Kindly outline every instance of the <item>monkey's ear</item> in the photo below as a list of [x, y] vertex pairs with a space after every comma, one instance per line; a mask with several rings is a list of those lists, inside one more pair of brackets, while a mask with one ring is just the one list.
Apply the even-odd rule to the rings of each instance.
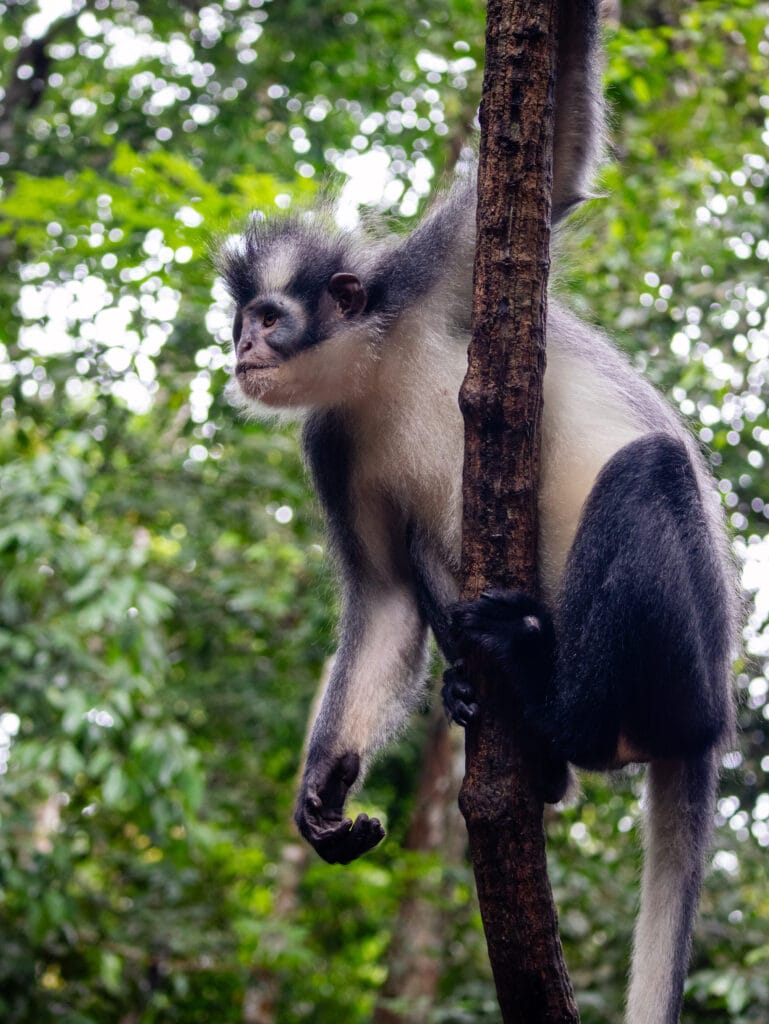
[[362, 312], [366, 306], [367, 294], [359, 278], [351, 273], [336, 273], [331, 278], [328, 285], [328, 291], [335, 302], [341, 315], [356, 315]]

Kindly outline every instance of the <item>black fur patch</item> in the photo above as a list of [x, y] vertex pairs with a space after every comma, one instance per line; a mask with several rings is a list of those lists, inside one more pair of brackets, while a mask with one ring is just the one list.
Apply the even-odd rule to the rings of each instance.
[[454, 662], [456, 654], [451, 634], [448, 607], [453, 598], [453, 594], [449, 594], [444, 581], [447, 572], [443, 567], [444, 561], [439, 553], [434, 550], [423, 530], [412, 523], [407, 526], [406, 536], [409, 562], [414, 581], [419, 606], [434, 635], [440, 651], [449, 662]]
[[385, 254], [371, 280], [366, 282], [369, 298], [369, 309], [387, 318], [395, 317], [406, 311], [441, 282], [445, 280], [450, 266], [459, 258], [472, 258], [472, 248], [458, 244], [458, 239], [469, 220], [473, 221], [476, 202], [475, 176], [460, 181], [449, 191], [442, 195], [415, 230]]
[[724, 740], [732, 725], [729, 673], [731, 638], [731, 599], [718, 552], [713, 545], [694, 470], [684, 443], [663, 434], [650, 434], [626, 446], [606, 464], [588, 498], [568, 561], [554, 618], [555, 641], [548, 612], [525, 594], [494, 592], [453, 608], [454, 649], [460, 657], [480, 651], [503, 667], [533, 729], [553, 754], [585, 768], [605, 768], [614, 764], [620, 736], [639, 754], [648, 758], [693, 757]]
[[[342, 579], [345, 597], [344, 628], [337, 651], [334, 674], [337, 682], [333, 692], [327, 690], [324, 708], [327, 713], [326, 726], [331, 734], [341, 716], [346, 695], [344, 683], [350, 676], [349, 667], [365, 631], [365, 622], [361, 614], [359, 582], [364, 575], [362, 551], [352, 523], [349, 484], [352, 455], [352, 441], [341, 413], [335, 410], [312, 415], [305, 423], [302, 436], [304, 452], [312, 475], [314, 486], [326, 516], [329, 545], [338, 572]], [[322, 727], [320, 735], [315, 737], [316, 741], [323, 744]], [[308, 753], [308, 767], [313, 753], [312, 748]]]
[[729, 667], [731, 641], [730, 597], [720, 558], [713, 544], [693, 466], [683, 442], [654, 433], [627, 445], [604, 467], [588, 499], [568, 561], [556, 617], [557, 669], [547, 704], [548, 728], [570, 761], [589, 767], [604, 764], [612, 757], [620, 733], [649, 757], [692, 756], [721, 741], [731, 726]]

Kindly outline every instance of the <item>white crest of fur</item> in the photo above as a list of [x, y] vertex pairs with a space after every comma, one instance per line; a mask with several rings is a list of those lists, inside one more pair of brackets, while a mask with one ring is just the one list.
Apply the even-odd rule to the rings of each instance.
[[261, 267], [261, 284], [263, 293], [268, 294], [272, 292], [278, 293], [285, 290], [297, 268], [301, 263], [301, 257], [296, 240], [291, 240], [271, 249], [269, 257]]

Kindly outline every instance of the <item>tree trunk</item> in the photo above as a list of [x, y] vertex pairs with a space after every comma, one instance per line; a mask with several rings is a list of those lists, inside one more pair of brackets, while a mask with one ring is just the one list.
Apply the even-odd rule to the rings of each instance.
[[[444, 901], [445, 877], [431, 888], [424, 878], [416, 877], [407, 887], [401, 902], [388, 953], [388, 973], [371, 1024], [426, 1024], [434, 1002], [443, 964], [446, 928]], [[427, 853], [440, 853], [444, 869], [460, 861], [466, 844], [456, 802], [461, 778], [461, 756], [451, 735], [441, 706], [436, 702], [424, 751], [416, 802], [406, 843], [407, 849]]]
[[[473, 598], [490, 585], [536, 593], [537, 491], [550, 229], [557, 0], [489, 0], [481, 123], [473, 325], [468, 372], [459, 397], [465, 421], [463, 552], [464, 597]], [[483, 923], [504, 1024], [575, 1024], [578, 1015], [564, 961], [546, 865], [542, 802], [535, 792], [532, 767], [521, 752], [520, 724], [511, 720], [500, 697], [506, 681], [479, 676], [471, 664], [482, 698], [479, 718], [466, 733], [467, 768], [459, 803], [467, 825]]]

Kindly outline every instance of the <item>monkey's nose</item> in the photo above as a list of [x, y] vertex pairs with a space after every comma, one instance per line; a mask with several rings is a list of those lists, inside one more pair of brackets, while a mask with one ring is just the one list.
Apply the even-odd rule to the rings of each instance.
[[242, 336], [236, 348], [236, 360], [238, 364], [248, 367], [259, 366], [264, 367], [277, 365], [285, 358], [270, 345], [268, 341], [257, 331], [250, 331]]
[[237, 358], [240, 359], [247, 353], [251, 351], [253, 347], [253, 343], [251, 339], [242, 337], [238, 343], [236, 353]]

